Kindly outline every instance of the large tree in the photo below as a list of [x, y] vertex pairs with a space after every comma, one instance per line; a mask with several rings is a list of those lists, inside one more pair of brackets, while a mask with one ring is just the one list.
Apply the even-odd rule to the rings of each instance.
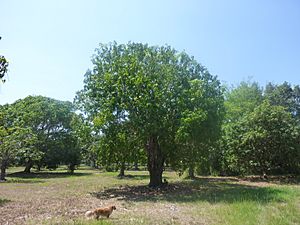
[[[86, 73], [84, 83], [84, 89], [77, 94], [76, 101], [79, 107], [87, 113], [88, 118], [92, 121], [96, 121], [102, 132], [112, 134], [111, 129], [115, 129], [114, 125], [126, 123], [139, 136], [138, 141], [142, 141], [148, 158], [147, 163], [150, 176], [150, 186], [158, 186], [162, 184], [162, 177], [164, 162], [172, 158], [172, 163], [180, 160], [184, 152], [177, 148], [175, 139], [176, 133], [179, 128], [184, 113], [187, 109], [184, 100], [191, 87], [192, 80], [200, 80], [202, 91], [211, 99], [198, 106], [195, 113], [207, 113], [210, 109], [218, 111], [219, 107], [214, 107], [215, 101], [221, 94], [219, 82], [202, 66], [184, 52], [180, 53], [168, 46], [157, 47], [138, 43], [119, 44], [115, 43], [100, 44], [93, 58], [94, 68]], [[203, 122], [202, 125], [215, 126], [212, 124]], [[214, 113], [217, 119], [218, 113]]]
[[25, 172], [30, 172], [35, 162], [40, 166], [56, 167], [59, 163], [64, 162], [65, 151], [70, 151], [64, 142], [71, 144], [71, 149], [78, 151], [76, 145], [75, 137], [72, 133], [71, 121], [75, 115], [73, 111], [72, 102], [61, 101], [46, 97], [40, 96], [29, 96], [16, 102], [11, 106], [15, 109], [10, 113], [14, 118], [14, 124], [18, 125], [18, 126], [31, 129], [37, 138], [36, 146], [36, 150], [42, 153], [42, 158], [37, 159], [34, 154], [28, 155], [24, 154], [23, 156], [25, 165]]

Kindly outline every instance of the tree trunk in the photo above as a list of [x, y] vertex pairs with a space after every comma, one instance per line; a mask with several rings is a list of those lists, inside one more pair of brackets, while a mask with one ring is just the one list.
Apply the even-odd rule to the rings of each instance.
[[[90, 166], [91, 164], [91, 167], [96, 168], [94, 169], [99, 169], [99, 165], [98, 165], [96, 160], [95, 159], [91, 159], [90, 163], [91, 162]], [[96, 157], [95, 156], [95, 158], [96, 158]]]
[[39, 171], [40, 173], [42, 166], [39, 162], [37, 165], [37, 171]]
[[30, 173], [31, 171], [32, 166], [33, 168], [33, 163], [31, 159], [29, 159], [26, 163], [24, 171], [26, 173]]
[[118, 176], [119, 177], [124, 177], [125, 175], [125, 163], [122, 163], [120, 168], [120, 172]]
[[195, 177], [194, 170], [194, 166], [190, 165], [188, 169], [188, 177], [192, 179], [196, 178]]
[[137, 171], [139, 170], [138, 163], [137, 159], [134, 163], [134, 170]]
[[72, 164], [69, 164], [68, 168], [68, 172], [72, 174], [74, 173], [75, 167], [77, 165], [70, 163]]
[[6, 163], [2, 162], [1, 167], [0, 181], [5, 181], [6, 179], [5, 180], [6, 170]]
[[149, 173], [150, 175], [150, 181], [149, 186], [152, 187], [157, 187], [162, 185], [162, 176], [163, 170], [164, 158], [157, 139], [157, 136], [153, 136], [149, 137], [148, 142], [146, 147], [148, 159], [148, 165], [147, 163]]

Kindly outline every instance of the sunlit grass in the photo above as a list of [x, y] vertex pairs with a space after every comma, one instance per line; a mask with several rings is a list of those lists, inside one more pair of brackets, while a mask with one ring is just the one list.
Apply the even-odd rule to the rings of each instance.
[[235, 202], [231, 204], [223, 204], [217, 211], [219, 222], [216, 224], [235, 225], [243, 224], [248, 225], [289, 225], [300, 224], [300, 210], [299, 206], [300, 200], [300, 195], [299, 188], [292, 187], [276, 186], [276, 188], [272, 187], [266, 187], [266, 189], [275, 194], [267, 201], [264, 200], [264, 196], [259, 195], [259, 194], [250, 201], [248, 197], [245, 198], [245, 195], [250, 195], [250, 193], [243, 193], [239, 195], [240, 201]]

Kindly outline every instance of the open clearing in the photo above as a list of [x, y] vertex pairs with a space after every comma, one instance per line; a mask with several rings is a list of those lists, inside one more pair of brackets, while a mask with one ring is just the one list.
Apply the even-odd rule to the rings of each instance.
[[[270, 178], [268, 182], [253, 178], [241, 179], [233, 177], [198, 177], [194, 180], [180, 179], [175, 172], [163, 172], [170, 184], [159, 190], [150, 189], [146, 186], [148, 182], [148, 173], [144, 171], [126, 171], [127, 176], [122, 179], [116, 177], [117, 173], [109, 173], [82, 167], [73, 175], [68, 174], [63, 170], [35, 172], [27, 175], [20, 172], [24, 168], [13, 168], [8, 170], [8, 181], [0, 184], [0, 224], [95, 224], [197, 224], [201, 225], [216, 224], [233, 225], [237, 224], [250, 225], [264, 224], [281, 225], [289, 224], [293, 225], [300, 224], [300, 190], [299, 179], [294, 178], [278, 177]], [[102, 219], [98, 221], [88, 221], [84, 219], [84, 214], [88, 209], [115, 204], [117, 208], [109, 219]]]

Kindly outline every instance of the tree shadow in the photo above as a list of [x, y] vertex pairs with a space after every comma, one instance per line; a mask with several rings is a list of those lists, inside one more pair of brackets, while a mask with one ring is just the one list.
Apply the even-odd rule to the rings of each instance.
[[0, 199], [0, 207], [9, 202], [11, 202], [11, 200], [5, 199]]
[[189, 181], [190, 180], [194, 182], [190, 184], [204, 184], [209, 183], [226, 182], [238, 182], [239, 180], [239, 178], [233, 177], [208, 177], [203, 176], [199, 177], [189, 178], [190, 177], [185, 178], [185, 181]]
[[138, 175], [126, 174], [123, 176], [119, 176], [116, 178], [121, 179], [136, 180], [144, 180], [149, 178], [149, 175]]
[[8, 174], [7, 177], [15, 178], [28, 179], [44, 179], [57, 178], [76, 177], [92, 175], [92, 173], [79, 173], [57, 172], [33, 172], [29, 173], [21, 172], [16, 172], [14, 173]]
[[21, 183], [28, 184], [32, 183], [30, 184], [37, 183], [44, 183], [46, 182], [40, 179], [29, 179], [15, 178], [11, 178], [9, 179], [8, 179], [4, 182], [7, 183]]
[[228, 203], [250, 201], [254, 201], [263, 204], [273, 201], [283, 202], [285, 200], [281, 195], [284, 191], [276, 188], [268, 187], [261, 187], [235, 183], [227, 183], [233, 180], [229, 178], [220, 179], [208, 178], [198, 178], [193, 180], [189, 180], [168, 184], [156, 189], [150, 188], [147, 186], [121, 186], [114, 188], [107, 189], [103, 191], [90, 193], [93, 196], [99, 199], [107, 199], [116, 198], [117, 200], [134, 201], [150, 201], [154, 202], [158, 201], [179, 202], [198, 202], [200, 201], [212, 203], [212, 204], [221, 202]]
[[[126, 174], [123, 176], [119, 176], [116, 178], [121, 179], [136, 180], [144, 180], [149, 179], [149, 175], [145, 174], [133, 174], [135, 175], [130, 174]], [[162, 177], [168, 179], [170, 178], [167, 176]]]
[[298, 175], [278, 175], [274, 176], [270, 175], [271, 176], [267, 176], [267, 178], [266, 178], [259, 176], [252, 176], [240, 177], [241, 180], [243, 180], [251, 182], [264, 182], [278, 184], [296, 184], [294, 185], [300, 184], [300, 176]]

